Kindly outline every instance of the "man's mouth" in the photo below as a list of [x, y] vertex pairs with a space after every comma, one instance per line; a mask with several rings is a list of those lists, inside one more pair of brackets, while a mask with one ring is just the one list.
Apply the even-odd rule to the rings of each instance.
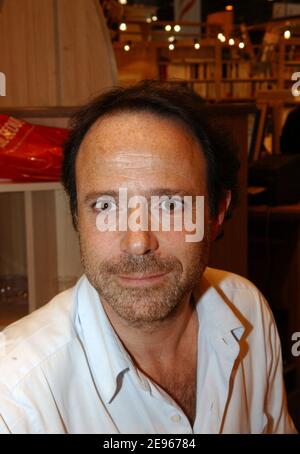
[[165, 272], [164, 273], [152, 274], [140, 274], [122, 275], [118, 275], [118, 277], [121, 281], [123, 283], [131, 285], [145, 285], [158, 282], [163, 279], [164, 276], [169, 273]]

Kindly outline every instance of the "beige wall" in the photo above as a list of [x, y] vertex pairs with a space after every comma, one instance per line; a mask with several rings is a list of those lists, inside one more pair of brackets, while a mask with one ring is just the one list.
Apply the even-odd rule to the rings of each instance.
[[93, 95], [116, 82], [117, 74], [114, 55], [102, 11], [97, 0], [9, 0], [1, 3], [0, 16], [0, 71], [6, 74], [6, 97], [0, 97], [0, 107], [39, 106], [73, 106], [83, 103]]

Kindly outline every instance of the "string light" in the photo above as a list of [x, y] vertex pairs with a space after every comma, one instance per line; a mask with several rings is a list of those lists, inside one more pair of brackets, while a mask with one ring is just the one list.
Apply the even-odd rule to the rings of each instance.
[[158, 17], [155, 15], [152, 16], [152, 21], [155, 22], [158, 20]]
[[284, 38], [286, 39], [290, 39], [291, 38], [291, 34], [290, 30], [285, 30], [284, 33]]
[[171, 45], [170, 43], [168, 47], [170, 51], [172, 51], [176, 48], [175, 47], [174, 43], [171, 43]]
[[232, 38], [230, 38], [228, 42], [229, 45], [232, 46], [235, 44], [235, 40]]
[[165, 31], [169, 32], [169, 30], [170, 32], [172, 28], [171, 25], [166, 25], [165, 27]]
[[201, 49], [200, 48], [200, 44], [198, 40], [196, 39], [194, 39], [194, 48], [197, 50]]
[[169, 42], [171, 42], [175, 41], [175, 37], [173, 36], [169, 36], [168, 39]]
[[225, 42], [226, 40], [225, 35], [224, 37], [223, 33], [219, 33], [217, 36], [217, 37], [221, 42]]
[[179, 25], [175, 25], [174, 28], [175, 33], [176, 32], [180, 32], [181, 28], [181, 26]]
[[239, 46], [240, 49], [243, 49], [245, 46], [244, 42], [240, 42], [238, 46]]
[[226, 5], [225, 10], [228, 11], [233, 11], [234, 7], [233, 9], [233, 5]]
[[146, 20], [147, 23], [151, 23], [152, 21], [153, 20], [149, 17], [147, 17]]
[[119, 0], [119, 3], [122, 5], [126, 5], [127, 4], [127, 0]]
[[125, 43], [124, 47], [124, 51], [128, 52], [129, 50], [130, 52], [130, 44], [129, 43]]
[[119, 27], [120, 30], [122, 31], [126, 31], [127, 30], [127, 26], [125, 22], [122, 22]]

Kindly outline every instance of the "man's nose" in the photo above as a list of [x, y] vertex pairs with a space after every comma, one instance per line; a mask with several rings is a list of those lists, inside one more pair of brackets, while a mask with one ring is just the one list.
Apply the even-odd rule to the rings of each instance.
[[143, 255], [154, 251], [158, 249], [158, 241], [156, 237], [151, 230], [145, 231], [140, 230], [138, 231], [133, 231], [129, 230], [124, 232], [123, 236], [121, 240], [121, 248], [122, 252], [125, 252], [129, 254], [136, 255]]

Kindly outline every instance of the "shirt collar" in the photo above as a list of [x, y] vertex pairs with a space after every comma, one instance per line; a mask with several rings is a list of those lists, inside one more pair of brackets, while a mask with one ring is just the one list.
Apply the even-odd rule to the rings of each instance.
[[193, 297], [196, 304], [199, 322], [206, 335], [210, 342], [211, 346], [221, 354], [231, 361], [235, 360], [239, 352], [240, 348], [239, 342], [245, 332], [245, 328], [244, 321], [232, 303], [221, 290], [213, 285], [204, 272], [199, 284], [193, 291]]
[[245, 329], [243, 322], [232, 303], [220, 289], [215, 287], [208, 279], [205, 272], [198, 286], [193, 291], [193, 296], [201, 323], [205, 328], [212, 339], [219, 339], [229, 334], [233, 333], [235, 338], [240, 339]]
[[107, 317], [100, 300], [98, 293], [88, 280], [85, 275], [77, 283], [75, 289], [76, 306], [75, 317], [75, 328], [84, 347], [93, 378], [99, 393], [106, 403], [109, 403], [115, 394], [119, 385], [118, 381], [118, 377], [127, 370], [134, 368], [130, 357], [124, 348]]
[[[76, 285], [74, 294], [76, 299], [75, 328], [84, 347], [96, 386], [103, 399], [108, 403], [112, 401], [120, 386], [120, 377], [127, 371], [131, 371], [138, 385], [145, 389], [149, 389], [149, 384], [137, 371], [131, 359], [109, 321], [100, 300], [98, 293], [84, 274]], [[239, 341], [245, 329], [244, 325], [229, 305], [225, 298], [209, 281], [204, 274], [201, 279], [200, 284], [193, 290], [193, 296], [200, 324], [210, 341], [212, 346], [224, 356], [233, 361], [239, 352]]]

